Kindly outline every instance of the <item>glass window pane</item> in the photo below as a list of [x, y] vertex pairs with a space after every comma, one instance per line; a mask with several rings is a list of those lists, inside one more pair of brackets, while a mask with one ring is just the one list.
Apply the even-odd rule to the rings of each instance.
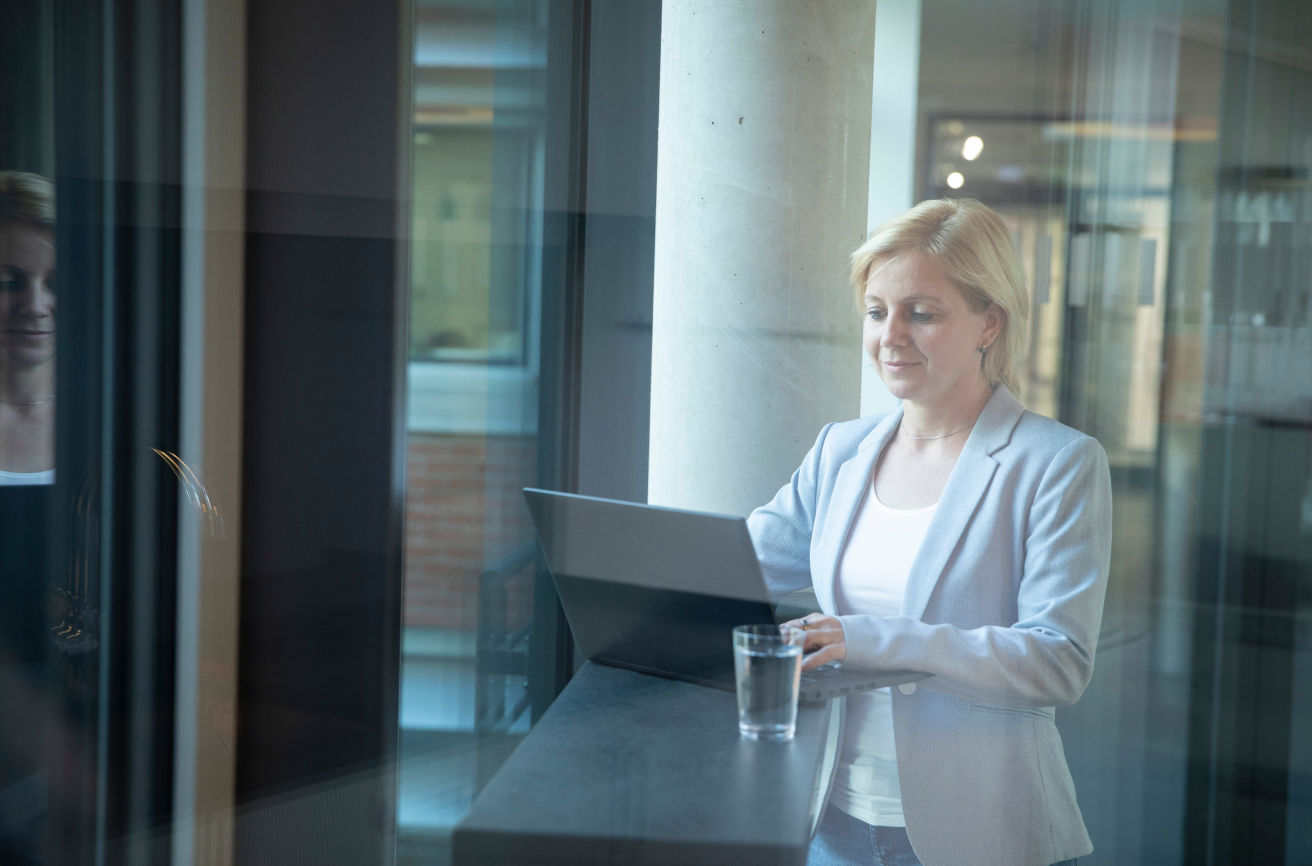
[[[656, 505], [746, 515], [784, 485], [814, 444], [899, 406], [894, 381], [858, 355], [862, 334], [843, 268], [862, 237], [921, 200], [972, 198], [997, 212], [1024, 276], [1025, 350], [1014, 359], [1016, 390], [1025, 409], [1094, 438], [1107, 459], [1111, 509], [1107, 579], [1094, 625], [1097, 658], [1070, 705], [1048, 710], [1016, 692], [994, 696], [997, 712], [1044, 714], [1079, 803], [1065, 842], [1034, 849], [1087, 862], [1300, 862], [1307, 853], [1307, 678], [1310, 383], [1306, 216], [1306, 43], [1312, 21], [1297, 3], [1145, 4], [1018, 2], [984, 7], [945, 0], [888, 1], [868, 19], [858, 4], [815, 7], [804, 21], [784, 4], [758, 2], [748, 19], [727, 10], [664, 2], [660, 27], [603, 44], [606, 14], [597, 4], [576, 28], [595, 41], [572, 54], [573, 115], [546, 118], [571, 127], [582, 173], [547, 175], [548, 215], [556, 182], [579, 237], [607, 238], [614, 212], [590, 171], [622, 124], [607, 97], [617, 80], [592, 70], [602, 46], [660, 44], [660, 129], [655, 181], [648, 499]], [[589, 251], [577, 260], [582, 327], [569, 338], [585, 360], [577, 391], [541, 389], [543, 413], [583, 405], [575, 465], [601, 467], [615, 441], [631, 435], [627, 417], [588, 426], [588, 401], [602, 399], [587, 364], [626, 364], [615, 345], [590, 337], [613, 273]], [[975, 615], [922, 614], [966, 639], [994, 628], [999, 640], [1026, 639], [1021, 600], [983, 596]], [[968, 818], [905, 800], [908, 841], [929, 862], [954, 859], [937, 846]], [[835, 562], [815, 560], [805, 547], [790, 604], [856, 617], [833, 596]], [[943, 674], [923, 687], [935, 700], [982, 703], [983, 686]], [[650, 768], [621, 773], [614, 785], [636, 791], [660, 775]], [[873, 760], [849, 737], [846, 776]], [[1015, 795], [1002, 778], [980, 784], [1000, 804]], [[601, 471], [563, 490], [623, 483]], [[990, 489], [1009, 490], [1005, 454]], [[1027, 565], [1016, 562], [1011, 589], [1025, 586]]]
[[520, 490], [538, 478], [538, 380], [547, 5], [533, 2], [426, 2], [415, 8], [412, 172], [410, 338], [405, 607], [401, 693], [401, 752], [397, 856], [425, 862], [450, 856], [450, 835], [472, 800], [531, 725], [527, 680], [537, 551]]
[[[519, 852], [550, 859], [816, 861], [851, 837], [901, 851], [906, 862], [1303, 864], [1312, 857], [1312, 13], [1301, 0], [1003, 1], [410, 0], [389, 6], [339, 0], [310, 23], [288, 3], [98, 4], [11, 0], [0, 27], [0, 862], [245, 862], [254, 852], [349, 850], [351, 862], [473, 862]], [[799, 619], [842, 663], [819, 676], [858, 681], [840, 700], [808, 674], [789, 746], [750, 737], [733, 691], [764, 656], [735, 655], [731, 628]]]

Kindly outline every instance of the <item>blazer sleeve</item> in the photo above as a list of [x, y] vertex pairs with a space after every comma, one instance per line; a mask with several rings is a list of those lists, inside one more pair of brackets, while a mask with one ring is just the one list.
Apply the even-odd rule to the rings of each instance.
[[1112, 523], [1112, 500], [1108, 463], [1102, 447], [1091, 437], [1083, 437], [1060, 450], [1044, 473], [1030, 509], [1023, 569], [1017, 596], [1018, 621], [1010, 627], [991, 626], [969, 629], [899, 617], [841, 616], [847, 645], [847, 664], [869, 668], [922, 670], [934, 675], [925, 687], [973, 700], [1025, 707], [1065, 706], [1076, 702], [1091, 679], [1110, 562]]
[[783, 596], [812, 586], [810, 556], [812, 532], [815, 524], [821, 460], [825, 440], [833, 424], [825, 426], [801, 465], [793, 474], [790, 482], [781, 488], [771, 502], [754, 510], [747, 520], [748, 529], [773, 602], [777, 604]]

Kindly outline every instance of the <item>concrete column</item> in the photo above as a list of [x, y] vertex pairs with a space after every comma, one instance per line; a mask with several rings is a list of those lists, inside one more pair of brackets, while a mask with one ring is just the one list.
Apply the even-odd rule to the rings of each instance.
[[870, 0], [745, 0], [741, 2], [666, 0], [663, 8], [655, 254], [649, 502], [725, 513], [746, 514], [785, 484], [826, 422], [857, 417], [860, 406], [860, 370], [853, 353], [860, 344], [860, 319], [846, 280], [848, 255], [866, 236], [875, 3]]

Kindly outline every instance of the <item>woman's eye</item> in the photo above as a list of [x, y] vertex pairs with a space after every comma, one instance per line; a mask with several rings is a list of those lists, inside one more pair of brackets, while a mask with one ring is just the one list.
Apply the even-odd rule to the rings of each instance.
[[916, 321], [922, 323], [931, 321], [933, 318], [933, 313], [915, 312], [912, 317]]
[[884, 317], [884, 310], [873, 309], [866, 312], [867, 317], [874, 321], [882, 321]]

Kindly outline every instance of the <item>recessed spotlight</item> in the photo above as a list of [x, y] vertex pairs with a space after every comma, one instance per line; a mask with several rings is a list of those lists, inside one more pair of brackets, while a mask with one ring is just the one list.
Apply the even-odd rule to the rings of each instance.
[[949, 187], [953, 189], [960, 189], [964, 183], [964, 176], [959, 172], [952, 172], [946, 177], [946, 182]]
[[962, 157], [968, 161], [973, 161], [979, 156], [983, 149], [983, 140], [978, 136], [971, 136], [965, 139], [962, 148]]

